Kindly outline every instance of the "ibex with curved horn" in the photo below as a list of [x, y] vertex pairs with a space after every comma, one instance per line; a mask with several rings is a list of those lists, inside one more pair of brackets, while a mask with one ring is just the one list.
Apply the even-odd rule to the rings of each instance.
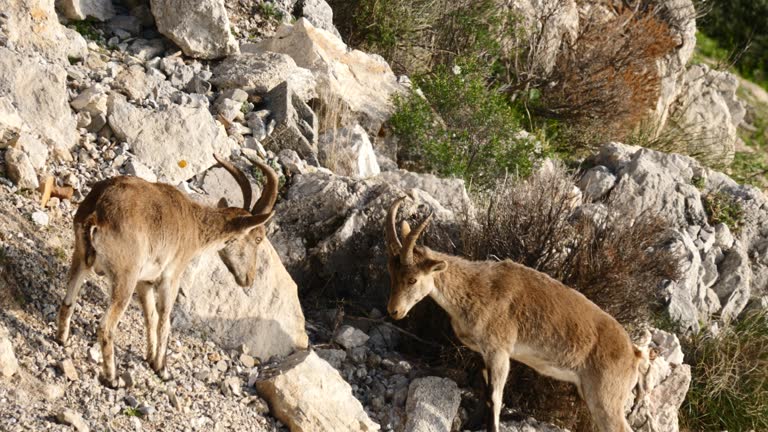
[[255, 277], [257, 249], [266, 232], [264, 224], [271, 218], [278, 191], [278, 177], [270, 167], [262, 163], [257, 164], [267, 180], [261, 195], [251, 210], [252, 187], [243, 173], [230, 163], [214, 155], [215, 160], [234, 177], [241, 188], [244, 204], [242, 208], [228, 206], [225, 199], [220, 200], [218, 208], [204, 206], [194, 202], [173, 186], [160, 183], [151, 183], [135, 177], [120, 176], [98, 182], [80, 205], [74, 219], [75, 246], [68, 276], [67, 292], [59, 312], [57, 340], [65, 345], [70, 333], [70, 320], [86, 271], [92, 270], [111, 279], [113, 285], [110, 304], [101, 322], [98, 333], [103, 359], [102, 383], [111, 387], [117, 386], [113, 344], [115, 329], [135, 290], [143, 310], [147, 335], [146, 359], [161, 378], [167, 379], [166, 361], [171, 311], [179, 290], [180, 277], [191, 260], [206, 250], [218, 250], [221, 257], [239, 285], [249, 286]]
[[510, 358], [525, 364], [542, 374], [575, 384], [581, 396], [586, 402], [596, 424], [602, 432], [632, 432], [624, 416], [625, 403], [638, 380], [638, 366], [644, 357], [618, 322], [581, 294], [544, 274], [511, 261], [471, 261], [437, 252], [416, 244], [419, 237], [430, 222], [431, 214], [412, 231], [406, 221], [402, 223], [401, 233], [404, 239], [402, 245], [396, 233], [396, 216], [403, 197], [390, 206], [386, 226], [386, 235], [389, 249], [388, 268], [391, 280], [391, 291], [387, 310], [394, 319], [402, 319], [416, 303], [429, 295], [449, 314], [454, 331], [463, 344], [482, 355], [484, 360], [489, 410], [488, 431], [498, 432], [503, 390], [507, 379]]

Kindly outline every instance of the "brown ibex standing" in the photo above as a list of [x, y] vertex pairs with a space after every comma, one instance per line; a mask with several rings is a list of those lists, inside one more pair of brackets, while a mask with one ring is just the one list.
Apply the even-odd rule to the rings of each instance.
[[471, 261], [433, 251], [426, 247], [416, 245], [417, 239], [430, 222], [431, 214], [412, 231], [405, 221], [402, 226], [403, 245], [396, 234], [396, 212], [404, 198], [399, 198], [390, 207], [386, 224], [386, 235], [389, 249], [388, 268], [392, 286], [387, 310], [394, 319], [402, 319], [416, 303], [428, 295], [449, 314], [456, 335], [466, 346], [482, 355], [484, 359], [490, 411], [488, 431], [498, 432], [503, 392], [509, 369], [510, 358], [529, 366], [541, 374], [575, 384], [585, 402], [601, 432], [632, 432], [624, 416], [625, 403], [638, 379], [638, 366], [643, 357], [642, 352], [633, 345], [627, 333], [618, 322], [581, 294], [542, 273], [511, 261]]
[[240, 285], [249, 286], [255, 277], [257, 249], [266, 232], [264, 225], [271, 217], [278, 190], [278, 177], [270, 167], [262, 163], [257, 164], [267, 180], [259, 200], [249, 209], [252, 193], [249, 181], [238, 168], [214, 155], [215, 159], [236, 179], [242, 191], [244, 202], [243, 208], [231, 207], [222, 198], [218, 208], [204, 206], [194, 202], [173, 186], [160, 183], [151, 183], [135, 177], [120, 176], [98, 182], [80, 205], [74, 219], [75, 246], [68, 276], [67, 292], [59, 312], [57, 340], [65, 345], [70, 333], [70, 322], [76, 300], [87, 271], [93, 269], [98, 275], [106, 275], [113, 284], [110, 304], [101, 322], [98, 333], [103, 359], [102, 383], [111, 387], [117, 386], [113, 344], [115, 329], [135, 290], [143, 310], [147, 335], [146, 359], [161, 378], [167, 379], [166, 360], [171, 311], [179, 290], [179, 281], [189, 262], [206, 250], [218, 250], [221, 258]]

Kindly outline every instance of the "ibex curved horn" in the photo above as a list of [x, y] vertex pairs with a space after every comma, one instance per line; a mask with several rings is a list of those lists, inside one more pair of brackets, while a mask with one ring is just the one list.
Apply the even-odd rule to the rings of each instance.
[[252, 188], [250, 183], [242, 171], [229, 162], [225, 160], [215, 153], [213, 156], [216, 161], [234, 177], [241, 189], [243, 197], [243, 208], [248, 211], [252, 198]]
[[395, 200], [390, 207], [385, 224], [386, 224], [386, 238], [388, 247], [392, 256], [399, 256], [402, 249], [402, 245], [398, 237], [396, 225], [396, 218], [399, 207], [406, 198], [405, 195]]
[[260, 214], [271, 213], [278, 196], [279, 180], [278, 176], [272, 168], [266, 164], [261, 162], [255, 162], [258, 167], [264, 175], [266, 179], [261, 195], [251, 210], [251, 213], [255, 215]]
[[428, 226], [433, 216], [432, 211], [414, 230], [410, 232], [404, 241], [404, 243], [400, 253], [400, 260], [402, 265], [414, 265], [413, 252], [414, 248], [419, 237], [424, 230]]

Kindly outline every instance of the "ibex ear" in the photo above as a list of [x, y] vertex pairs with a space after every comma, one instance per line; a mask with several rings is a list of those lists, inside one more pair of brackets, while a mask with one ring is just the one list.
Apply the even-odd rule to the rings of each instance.
[[223, 197], [218, 201], [217, 206], [219, 208], [225, 208], [229, 207], [228, 202], [226, 198]]
[[268, 222], [274, 214], [274, 212], [269, 212], [271, 213], [239, 217], [235, 219], [230, 222], [230, 230], [237, 232], [249, 232], [250, 230], [262, 225]]
[[410, 226], [407, 221], [403, 220], [401, 224], [401, 238], [405, 238], [410, 234], [411, 230]]
[[429, 259], [431, 260], [426, 261], [424, 265], [429, 271], [433, 273], [437, 273], [442, 272], [446, 270], [448, 265], [446, 261], [440, 260], [439, 261]]

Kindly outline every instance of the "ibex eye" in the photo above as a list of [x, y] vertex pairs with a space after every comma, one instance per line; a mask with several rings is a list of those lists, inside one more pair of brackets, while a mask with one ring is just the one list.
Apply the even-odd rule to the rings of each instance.
[[262, 238], [260, 237], [258, 237], [254, 240], [257, 242], [261, 242], [262, 240]]
[[416, 279], [414, 278], [412, 278], [408, 280], [408, 282], [411, 286], [412, 285], [416, 283]]

